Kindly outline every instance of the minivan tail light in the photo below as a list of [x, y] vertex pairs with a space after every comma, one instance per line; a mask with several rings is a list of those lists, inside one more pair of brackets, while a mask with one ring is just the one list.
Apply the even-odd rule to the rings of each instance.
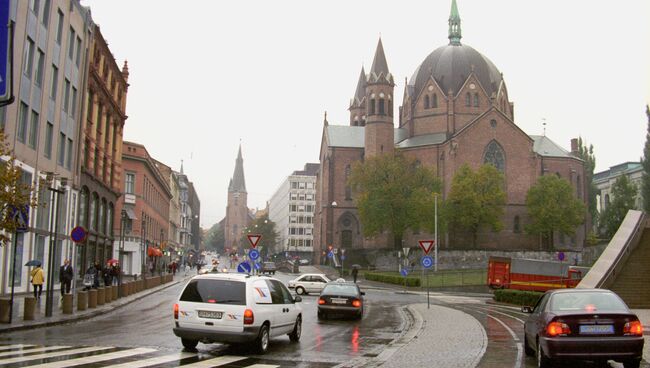
[[636, 319], [636, 321], [627, 322], [624, 326], [623, 332], [626, 335], [643, 336], [643, 327], [640, 321]]
[[568, 325], [564, 323], [558, 322], [553, 322], [549, 323], [546, 329], [547, 335], [552, 337], [559, 336], [564, 336], [568, 335], [572, 332], [571, 331]]
[[352, 306], [357, 308], [361, 307], [361, 301], [357, 299], [356, 299], [352, 301]]
[[249, 325], [254, 323], [254, 315], [252, 310], [250, 309], [246, 309], [244, 312], [244, 323], [245, 325]]
[[174, 319], [178, 319], [179, 313], [179, 304], [174, 304], [173, 309]]

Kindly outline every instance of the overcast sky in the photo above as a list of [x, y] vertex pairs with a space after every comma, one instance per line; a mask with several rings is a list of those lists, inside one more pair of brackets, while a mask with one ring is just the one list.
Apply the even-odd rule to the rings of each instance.
[[[396, 79], [395, 95], [402, 97], [405, 77], [410, 78], [417, 67], [435, 48], [447, 44], [448, 19], [451, 0], [409, 1], [358, 0], [336, 1], [81, 0], [89, 7], [120, 67], [127, 58], [130, 72], [124, 140], [144, 144], [152, 156], [179, 171], [181, 161], [201, 200], [201, 226], [209, 227], [224, 217], [228, 183], [234, 169], [238, 145], [242, 144], [249, 208], [263, 208], [285, 177], [308, 162], [317, 162], [325, 110], [330, 124], [348, 124], [348, 102], [353, 95], [362, 64], [369, 70], [380, 34], [390, 70]], [[457, 0], [462, 23], [463, 42], [487, 56], [502, 72], [515, 110], [515, 122], [529, 134], [541, 134], [545, 118], [547, 136], [567, 149], [571, 138], [580, 136], [595, 147], [598, 172], [625, 161], [637, 161], [642, 156], [647, 124], [645, 105], [650, 99], [650, 0], [595, 1], [591, 0], [554, 0], [532, 1], [510, 0]]]

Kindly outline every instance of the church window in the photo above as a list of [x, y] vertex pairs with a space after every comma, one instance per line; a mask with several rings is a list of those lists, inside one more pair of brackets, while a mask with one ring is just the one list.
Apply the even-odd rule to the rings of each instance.
[[492, 128], [496, 128], [497, 124], [497, 121], [495, 119], [491, 119], [493, 120], [490, 120], [490, 125]]
[[484, 164], [490, 164], [496, 167], [499, 171], [503, 172], [505, 169], [505, 155], [503, 150], [497, 142], [493, 140], [488, 145], [484, 157]]
[[430, 108], [429, 97], [430, 96], [426, 95], [424, 97], [424, 107], [425, 109], [429, 109]]
[[379, 100], [378, 111], [379, 115], [385, 115], [385, 100], [384, 98], [380, 98]]
[[521, 231], [520, 218], [518, 215], [514, 217], [513, 231], [516, 233], [520, 233]]
[[388, 102], [388, 114], [391, 118], [393, 115], [393, 104], [391, 99], [389, 97]]
[[431, 105], [432, 108], [437, 108], [438, 106], [437, 98], [437, 94], [434, 93], [432, 96], [432, 100]]
[[371, 99], [370, 102], [370, 108], [369, 115], [374, 115], [375, 113], [375, 99]]
[[470, 107], [471, 105], [471, 95], [468, 91], [468, 93], [466, 93], [465, 100], [465, 105], [466, 107]]
[[480, 94], [476, 93], [474, 95], [474, 107], [479, 107], [479, 95]]
[[578, 199], [582, 199], [582, 187], [581, 178], [578, 174], [577, 179], [576, 185], [577, 187], [577, 195]]
[[346, 182], [345, 191], [345, 199], [347, 200], [351, 200], [352, 198], [351, 187], [349, 184], [349, 178], [351, 174], [351, 168], [348, 164], [345, 168], [345, 184]]

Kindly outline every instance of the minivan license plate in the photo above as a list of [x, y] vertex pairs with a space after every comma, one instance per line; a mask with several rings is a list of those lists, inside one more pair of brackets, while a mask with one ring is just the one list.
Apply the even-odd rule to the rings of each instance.
[[581, 325], [580, 328], [580, 333], [583, 334], [612, 334], [614, 333], [614, 329], [613, 325]]
[[222, 318], [222, 312], [210, 311], [204, 311], [200, 310], [199, 312], [198, 310], [198, 316], [201, 318], [220, 319]]

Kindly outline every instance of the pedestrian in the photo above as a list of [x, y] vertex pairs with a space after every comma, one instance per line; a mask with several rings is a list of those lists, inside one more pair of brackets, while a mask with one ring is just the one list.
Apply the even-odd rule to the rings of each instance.
[[357, 267], [353, 267], [352, 270], [352, 274], [354, 283], [358, 282], [357, 281], [358, 272], [358, 268]]
[[102, 277], [104, 282], [104, 286], [106, 287], [111, 286], [112, 282], [112, 273], [110, 265], [107, 264], [106, 267], [101, 270], [102, 274]]
[[121, 276], [121, 269], [119, 264], [118, 263], [114, 263], [111, 268], [112, 284], [113, 285], [117, 285], [119, 284], [119, 280]]
[[94, 279], [93, 288], [99, 288], [100, 286], [100, 280], [99, 280], [102, 275], [102, 268], [100, 263], [98, 262], [100, 261], [95, 261], [94, 265], [95, 271], [95, 275]]
[[34, 288], [34, 298], [40, 300], [41, 295], [44, 281], [44, 274], [43, 269], [39, 266], [41, 265], [37, 265], [31, 272], [31, 277], [32, 277], [31, 281]]
[[187, 276], [190, 269], [190, 267], [189, 263], [186, 263], [184, 267], [184, 276]]
[[60, 268], [59, 279], [61, 283], [61, 296], [70, 293], [71, 285], [72, 280], [74, 275], [72, 266], [70, 264], [70, 259], [65, 259], [63, 264]]

